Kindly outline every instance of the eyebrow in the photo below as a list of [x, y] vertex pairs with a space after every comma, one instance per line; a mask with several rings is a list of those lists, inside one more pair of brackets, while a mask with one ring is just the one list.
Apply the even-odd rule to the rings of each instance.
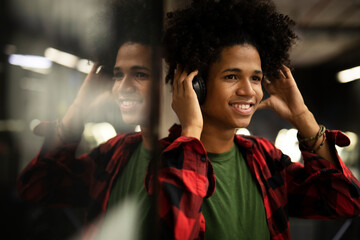
[[[229, 72], [240, 72], [238, 73], [242, 72], [242, 70], [238, 68], [229, 68], [224, 70], [223, 69], [222, 73]], [[262, 74], [264, 73], [260, 70], [254, 70], [254, 73], [257, 74]]]
[[[133, 66], [132, 65], [131, 70], [145, 70], [150, 72], [152, 71], [148, 68], [143, 66]], [[114, 67], [113, 71], [115, 72], [116, 71], [121, 71], [121, 68], [119, 67]]]

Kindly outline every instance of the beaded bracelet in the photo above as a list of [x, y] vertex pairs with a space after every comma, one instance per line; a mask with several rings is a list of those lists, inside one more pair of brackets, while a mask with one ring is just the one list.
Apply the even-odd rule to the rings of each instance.
[[[325, 130], [326, 132], [326, 127], [323, 125], [319, 125], [319, 130], [315, 136], [310, 137], [306, 138], [302, 138], [298, 132], [297, 136], [300, 146], [304, 149], [313, 153], [319, 150], [323, 145], [326, 139]], [[322, 141], [319, 146], [315, 149], [315, 148], [317, 141], [321, 136], [323, 137]], [[314, 142], [311, 146], [309, 146], [303, 143], [309, 142], [311, 141], [315, 141]]]
[[310, 150], [310, 152], [315, 153], [323, 146], [326, 139], [326, 134], [325, 133], [321, 136], [323, 136], [323, 138], [320, 144], [316, 149]]
[[306, 138], [302, 138], [299, 133], [298, 131], [297, 137], [299, 142], [299, 143], [310, 142], [308, 141], [316, 140], [322, 135], [325, 133], [326, 129], [327, 128], [323, 125], [319, 125], [320, 128], [317, 134], [314, 136]]

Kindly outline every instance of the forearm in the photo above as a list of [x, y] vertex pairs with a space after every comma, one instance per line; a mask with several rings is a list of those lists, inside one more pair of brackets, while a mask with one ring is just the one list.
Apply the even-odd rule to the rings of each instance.
[[45, 121], [36, 126], [33, 131], [35, 135], [41, 136], [45, 137], [45, 141], [43, 146], [41, 150], [41, 155], [44, 153], [53, 151], [65, 144], [70, 144], [77, 143], [80, 141], [84, 126], [83, 116], [76, 106], [71, 105], [66, 113], [63, 118], [56, 121]]
[[188, 137], [192, 137], [196, 138], [200, 140], [201, 135], [202, 131], [202, 128], [198, 127], [184, 127], [183, 126], [181, 135], [184, 136]]
[[84, 128], [84, 123], [87, 116], [90, 113], [97, 110], [101, 101], [105, 101], [106, 97], [103, 96], [109, 96], [108, 88], [103, 86], [109, 84], [101, 80], [100, 74], [97, 74], [96, 71], [100, 64], [96, 63], [86, 78], [81, 86], [73, 103], [71, 104], [66, 113], [61, 120], [62, 128], [58, 135], [62, 136], [64, 142], [69, 142], [80, 139]]
[[[63, 134], [65, 138], [64, 140], [68, 140], [80, 138], [82, 134], [84, 128], [84, 124], [85, 112], [82, 106], [75, 101], [68, 109], [61, 121], [63, 125]], [[71, 139], [66, 139], [66, 138], [70, 138]]]
[[[315, 136], [318, 134], [320, 127], [315, 118], [313, 114], [308, 110], [301, 114], [295, 117], [291, 120], [292, 124], [296, 127], [299, 133], [302, 138], [307, 138]], [[325, 159], [335, 164], [336, 155], [331, 149], [326, 138], [325, 134], [314, 140], [309, 141], [303, 144], [309, 147], [311, 146], [315, 153], [316, 153]]]

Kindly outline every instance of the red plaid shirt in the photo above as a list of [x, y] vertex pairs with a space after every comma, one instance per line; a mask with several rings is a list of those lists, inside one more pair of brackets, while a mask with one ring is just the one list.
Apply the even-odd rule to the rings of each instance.
[[[288, 216], [319, 219], [346, 218], [360, 215], [360, 184], [339, 158], [337, 160], [337, 167], [317, 155], [307, 152], [303, 152], [305, 165], [294, 163], [271, 143], [263, 138], [235, 136], [235, 141], [240, 150], [244, 155], [250, 170], [260, 187], [264, 202], [269, 229], [272, 239], [290, 239]], [[89, 154], [83, 155], [77, 158], [74, 157], [77, 144], [64, 145], [53, 151], [46, 151], [46, 142], [42, 150], [23, 171], [18, 180], [18, 189], [21, 196], [27, 200], [52, 206], [75, 207], [86, 207], [88, 211], [86, 217], [88, 222], [92, 220], [97, 216], [103, 216], [107, 208], [107, 204], [114, 179], [121, 171], [135, 149], [141, 141], [140, 133], [121, 134], [96, 148]], [[179, 137], [181, 130], [179, 126], [171, 128], [169, 138], [160, 141], [164, 149], [161, 159], [161, 165], [158, 177], [160, 184], [159, 207], [158, 212], [161, 218], [162, 238], [179, 239], [204, 239], [205, 221], [201, 211], [201, 207], [204, 197], [209, 197], [215, 191], [215, 177], [211, 163], [207, 157], [205, 149], [199, 140], [189, 137]], [[338, 131], [326, 131], [327, 138], [331, 145], [345, 146], [349, 144], [348, 138]], [[145, 187], [148, 192], [152, 192], [152, 181], [154, 177], [148, 172], [145, 178]], [[94, 237], [96, 233], [96, 226], [91, 224], [84, 238], [89, 239]]]

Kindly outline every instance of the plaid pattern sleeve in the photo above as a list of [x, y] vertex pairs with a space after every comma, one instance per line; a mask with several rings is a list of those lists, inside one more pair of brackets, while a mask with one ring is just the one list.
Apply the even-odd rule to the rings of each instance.
[[[179, 137], [165, 148], [162, 154], [159, 174], [158, 177], [160, 188], [159, 198], [160, 204], [159, 210], [162, 232], [162, 239], [204, 239], [205, 225], [205, 221], [201, 211], [201, 207], [203, 202], [203, 198], [209, 196], [213, 193], [215, 186], [215, 178], [212, 167], [201, 142], [195, 138], [187, 137]], [[152, 192], [151, 179], [147, 185], [150, 193]]]
[[[335, 165], [315, 154], [303, 151], [304, 163], [303, 173], [295, 175], [298, 170], [294, 167], [289, 169], [288, 174], [288, 181], [292, 183], [289, 189], [289, 200], [292, 204], [289, 209], [292, 216], [299, 216], [307, 218], [320, 219], [347, 218], [360, 215], [360, 183], [345, 165], [338, 155], [336, 160]], [[336, 152], [334, 145], [346, 146], [350, 143], [348, 138], [342, 133], [338, 131], [326, 131], [327, 138], [333, 147], [332, 151]], [[302, 199], [301, 204], [298, 199]]]
[[[264, 138], [246, 137], [237, 137], [236, 140], [239, 146], [243, 148], [249, 168], [258, 182], [263, 198], [267, 216], [267, 220], [272, 239], [290, 239], [289, 223], [288, 216], [317, 219], [349, 218], [360, 214], [360, 184], [338, 156], [336, 167], [332, 164], [318, 155], [303, 151], [304, 165], [291, 162], [290, 158], [274, 147], [275, 146]], [[339, 131], [326, 131], [327, 139], [335, 151], [335, 144], [343, 146], [349, 143], [348, 138]]]
[[137, 144], [141, 143], [141, 136], [139, 132], [135, 134], [120, 134], [94, 149], [88, 154], [84, 154], [75, 158], [75, 153], [78, 143], [64, 144], [57, 147], [56, 149], [50, 150], [46, 147], [52, 143], [51, 133], [46, 137], [42, 149], [20, 174], [17, 180], [17, 189], [20, 197], [25, 200], [30, 202], [52, 207], [77, 207], [86, 208], [87, 212], [85, 222], [89, 223], [98, 216], [106, 211], [107, 204], [113, 180], [117, 174], [122, 168], [130, 157]]

